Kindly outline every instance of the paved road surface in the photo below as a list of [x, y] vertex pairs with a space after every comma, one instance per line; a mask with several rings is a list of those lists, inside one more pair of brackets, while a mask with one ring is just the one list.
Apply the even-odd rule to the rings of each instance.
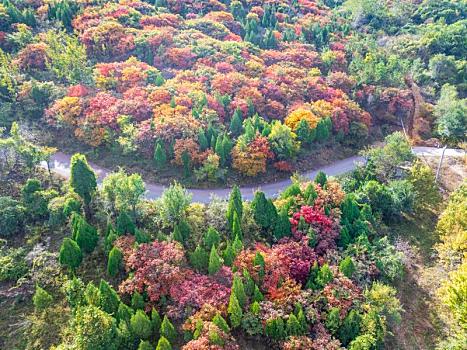
[[[363, 163], [364, 159], [359, 156], [354, 156], [333, 163], [327, 166], [306, 172], [301, 175], [306, 178], [313, 179], [320, 170], [330, 176], [335, 176], [344, 174], [351, 171], [356, 167], [358, 163]], [[276, 182], [254, 186], [241, 188], [241, 192], [244, 199], [249, 200], [253, 198], [254, 193], [257, 189], [261, 189], [268, 197], [272, 197], [276, 196], [291, 183], [290, 179]], [[71, 155], [58, 152], [51, 157], [50, 166], [52, 171], [66, 178], [70, 178], [70, 163]], [[230, 192], [230, 188], [218, 188], [214, 189], [189, 189], [192, 194], [194, 202], [209, 203], [213, 195], [222, 198], [227, 198]], [[160, 197], [166, 186], [150, 183], [146, 183], [147, 192], [146, 197], [150, 199], [154, 199]], [[427, 147], [414, 147], [414, 152], [419, 156], [440, 156], [443, 149]], [[94, 169], [98, 177], [99, 183], [111, 171], [90, 162], [90, 166]], [[451, 149], [447, 149], [445, 155], [455, 157], [462, 157], [465, 153], [461, 150]]]

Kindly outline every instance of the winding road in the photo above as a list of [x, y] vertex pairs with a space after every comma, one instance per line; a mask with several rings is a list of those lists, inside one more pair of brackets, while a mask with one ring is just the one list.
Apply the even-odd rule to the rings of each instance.
[[[320, 170], [330, 176], [335, 176], [344, 174], [353, 170], [360, 163], [364, 163], [364, 158], [359, 156], [355, 156], [337, 161], [329, 165], [300, 174], [305, 178], [313, 179]], [[254, 192], [259, 189], [265, 193], [268, 197], [275, 197], [284, 189], [291, 184], [291, 179], [271, 183], [241, 188], [242, 197], [247, 200], [251, 200], [254, 196]], [[194, 202], [209, 203], [212, 196], [216, 196], [222, 199], [228, 198], [231, 188], [214, 188], [212, 189], [189, 189]], [[70, 178], [70, 165], [71, 155], [60, 152], [56, 152], [51, 158], [49, 164], [51, 171], [66, 178]], [[443, 150], [439, 148], [427, 147], [414, 147], [413, 150], [416, 155], [420, 157], [424, 157], [441, 156]], [[146, 183], [146, 198], [153, 199], [160, 197], [167, 186], [151, 183]], [[90, 162], [89, 163], [98, 177], [99, 184], [111, 171]], [[456, 149], [446, 149], [445, 156], [454, 157], [461, 157], [465, 156], [465, 151]]]

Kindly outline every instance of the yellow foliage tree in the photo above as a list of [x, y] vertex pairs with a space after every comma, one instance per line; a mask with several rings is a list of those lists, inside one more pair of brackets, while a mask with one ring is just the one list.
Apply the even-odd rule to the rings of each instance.
[[299, 124], [302, 119], [306, 120], [310, 127], [312, 129], [316, 128], [317, 125], [321, 118], [315, 115], [312, 111], [302, 108], [298, 108], [292, 112], [287, 116], [285, 120], [285, 124], [295, 132]]

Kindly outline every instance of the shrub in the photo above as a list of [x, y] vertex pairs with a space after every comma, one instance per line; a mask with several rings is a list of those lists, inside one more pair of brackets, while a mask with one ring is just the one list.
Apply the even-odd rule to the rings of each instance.
[[232, 287], [232, 291], [235, 295], [236, 296], [240, 306], [243, 308], [245, 306], [247, 299], [247, 294], [246, 296], [244, 285], [242, 280], [238, 275], [234, 275], [234, 277]]
[[152, 326], [149, 317], [141, 310], [137, 310], [130, 320], [130, 326], [132, 331], [134, 335], [141, 339], [149, 339], [152, 334]]
[[243, 313], [238, 300], [234, 292], [232, 292], [230, 296], [230, 298], [228, 308], [228, 312], [231, 326], [234, 328], [240, 326], [243, 314]]
[[123, 266], [123, 255], [121, 251], [116, 247], [113, 247], [109, 254], [108, 259], [107, 270], [108, 274], [112, 277], [115, 277]]
[[351, 278], [354, 273], [356, 270], [356, 268], [351, 257], [348, 256], [342, 260], [339, 264], [339, 269], [346, 277]]
[[216, 246], [212, 246], [211, 251], [209, 256], [209, 260], [208, 271], [210, 275], [214, 275], [215, 274], [219, 271], [222, 266], [222, 262], [217, 252]]
[[26, 210], [19, 202], [15, 200], [10, 197], [0, 197], [0, 218], [1, 236], [8, 237], [19, 232], [22, 228], [25, 220], [25, 216]]
[[123, 211], [122, 211], [117, 218], [116, 223], [116, 229], [118, 234], [120, 235], [131, 234], [135, 234], [136, 227], [133, 221], [130, 217], [127, 212]]
[[294, 314], [290, 314], [287, 320], [286, 327], [286, 332], [288, 336], [298, 336], [302, 334], [303, 334], [302, 326], [300, 324], [297, 318]]
[[102, 310], [112, 315], [116, 315], [120, 304], [120, 299], [116, 291], [105, 281], [101, 279], [99, 287], [100, 297], [100, 306]]
[[154, 347], [147, 341], [141, 340], [138, 347], [138, 350], [154, 350]]
[[170, 343], [165, 337], [161, 337], [158, 342], [156, 349], [157, 350], [172, 350], [172, 347]]
[[14, 248], [6, 249], [0, 248], [0, 282], [7, 281], [12, 281], [14, 282], [25, 275], [28, 271], [28, 267], [25, 260], [25, 252], [23, 248], [12, 249]]
[[206, 250], [204, 250], [199, 244], [194, 251], [190, 255], [190, 262], [193, 267], [198, 271], [201, 272], [205, 271], [208, 267], [209, 261], [209, 255]]
[[60, 249], [59, 256], [59, 260], [61, 264], [68, 267], [72, 270], [76, 269], [81, 263], [83, 258], [81, 250], [77, 243], [69, 238], [64, 238], [63, 242]]
[[334, 307], [329, 310], [329, 311], [326, 317], [326, 322], [325, 322], [327, 329], [329, 329], [333, 334], [339, 329], [340, 323], [340, 314], [339, 316], [340, 311], [338, 307]]
[[170, 341], [170, 342], [174, 342], [176, 340], [177, 334], [177, 333], [174, 326], [173, 325], [167, 317], [168, 316], [164, 316], [161, 326], [160, 331], [161, 338], [164, 338]]
[[143, 297], [140, 293], [136, 291], [136, 292], [133, 293], [131, 301], [131, 305], [134, 310], [143, 310], [145, 306], [144, 298]]
[[223, 332], [228, 333], [230, 332], [230, 329], [227, 323], [223, 317], [218, 313], [217, 313], [212, 320], [213, 323], [223, 331]]
[[40, 312], [46, 309], [51, 306], [53, 302], [53, 298], [48, 292], [43, 289], [38, 285], [36, 285], [36, 288], [35, 293], [33, 297], [33, 302], [36, 312]]

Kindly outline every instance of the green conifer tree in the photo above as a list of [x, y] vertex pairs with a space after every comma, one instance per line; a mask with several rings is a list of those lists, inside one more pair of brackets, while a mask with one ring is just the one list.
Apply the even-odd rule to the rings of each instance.
[[209, 148], [209, 144], [204, 129], [200, 128], [198, 134], [198, 142], [200, 146], [200, 150], [203, 151], [204, 151]]
[[238, 300], [234, 292], [232, 290], [230, 297], [228, 308], [228, 312], [231, 326], [234, 328], [240, 326], [243, 315], [243, 313]]
[[190, 262], [193, 267], [199, 272], [204, 272], [208, 268], [209, 260], [209, 255], [206, 250], [199, 245], [198, 244], [196, 248], [190, 255]]
[[128, 306], [122, 302], [120, 302], [117, 312], [116, 317], [118, 321], [123, 321], [129, 324], [130, 320], [134, 313], [133, 309], [132, 309]]
[[230, 194], [228, 208], [226, 214], [227, 219], [229, 226], [229, 227], [232, 231], [233, 228], [234, 218], [234, 213], [237, 213], [238, 218], [241, 220], [243, 216], [243, 204], [241, 194], [239, 187], [235, 185], [232, 190]]
[[189, 178], [191, 175], [191, 159], [190, 155], [187, 150], [184, 150], [182, 153], [181, 158], [183, 166], [183, 174], [185, 178]]
[[234, 212], [233, 218], [232, 235], [234, 237], [239, 237], [239, 239], [243, 239], [243, 235], [241, 227], [241, 220], [237, 213], [238, 212]]
[[77, 243], [69, 238], [64, 238], [63, 242], [60, 249], [59, 256], [59, 261], [61, 265], [66, 266], [72, 270], [75, 270], [81, 264], [83, 256], [80, 248]]
[[154, 307], [151, 312], [151, 323], [153, 330], [155, 334], [160, 334], [161, 324], [162, 326], [162, 320], [159, 313], [158, 312]]
[[263, 255], [259, 252], [257, 252], [254, 259], [254, 265], [259, 267], [259, 269], [258, 274], [262, 282], [265, 274], [265, 261]]
[[277, 241], [285, 237], [287, 237], [291, 235], [291, 226], [287, 211], [285, 210], [281, 210], [276, 219], [276, 222], [274, 228], [273, 235], [276, 241]]
[[137, 310], [130, 320], [130, 327], [133, 334], [137, 337], [141, 339], [146, 340], [150, 338], [152, 334], [152, 328], [150, 320], [143, 310]]
[[264, 296], [263, 295], [259, 289], [259, 288], [256, 284], [254, 289], [253, 300], [258, 303], [264, 300]]
[[167, 163], [167, 155], [165, 150], [161, 143], [157, 142], [155, 146], [154, 157], [154, 163], [157, 170], [160, 170], [164, 169]]
[[320, 288], [324, 288], [327, 284], [333, 280], [333, 274], [328, 264], [324, 264], [320, 269], [317, 275], [316, 279], [316, 283]]
[[162, 322], [160, 330], [160, 335], [168, 340], [172, 343], [176, 340], [177, 334], [175, 328], [171, 322], [167, 317], [166, 315], [165, 315]]
[[355, 264], [350, 256], [348, 256], [342, 260], [339, 264], [339, 269], [346, 277], [351, 278], [355, 272], [356, 270]]
[[231, 135], [238, 136], [242, 133], [243, 128], [242, 123], [242, 116], [241, 109], [237, 108], [234, 113], [231, 119], [230, 128]]
[[100, 308], [107, 313], [112, 315], [116, 315], [120, 304], [120, 299], [117, 293], [106, 281], [101, 279], [99, 287], [100, 297]]
[[203, 242], [204, 246], [207, 250], [211, 250], [212, 246], [218, 246], [220, 242], [220, 235], [218, 231], [212, 227], [209, 227], [203, 238]]
[[86, 158], [84, 155], [77, 153], [72, 156], [71, 161], [71, 171], [70, 184], [76, 194], [78, 194], [83, 200], [86, 210], [89, 215], [89, 205], [97, 189], [97, 179], [95, 174], [87, 162]]
[[303, 334], [301, 325], [300, 324], [296, 316], [292, 313], [293, 314], [290, 314], [287, 320], [286, 327], [286, 332], [288, 336], [298, 336]]
[[143, 310], [145, 306], [144, 298], [143, 297], [140, 293], [136, 291], [136, 292], [133, 293], [131, 301], [131, 305], [134, 310]]
[[242, 279], [237, 275], [234, 275], [232, 287], [232, 290], [235, 295], [236, 296], [240, 306], [243, 308], [246, 305], [247, 297]]
[[244, 268], [243, 271], [242, 275], [243, 275], [244, 285], [245, 293], [248, 295], [246, 296], [252, 297], [254, 293], [255, 287], [255, 283], [248, 270]]
[[53, 297], [48, 292], [43, 289], [38, 285], [36, 285], [35, 294], [34, 292], [33, 301], [34, 307], [36, 312], [41, 312], [43, 311], [52, 305], [53, 301]]
[[208, 271], [210, 275], [214, 275], [215, 274], [219, 271], [222, 266], [222, 262], [217, 252], [216, 246], [212, 246], [210, 254], [209, 259]]
[[224, 265], [227, 266], [232, 267], [234, 261], [236, 256], [233, 246], [230, 242], [228, 242], [225, 249], [222, 254]]
[[217, 313], [212, 320], [213, 323], [218, 327], [227, 334], [229, 334], [230, 330], [230, 329], [225, 319], [218, 313]]
[[130, 217], [127, 212], [123, 211], [122, 211], [117, 218], [116, 223], [116, 229], [118, 234], [121, 235], [130, 234], [134, 235], [135, 233], [136, 227], [133, 221]]
[[323, 189], [327, 182], [327, 177], [325, 173], [321, 171], [319, 171], [316, 176], [314, 182], [320, 185]]
[[141, 340], [138, 347], [138, 350], [154, 350], [154, 348], [151, 344], [151, 343], [147, 341]]
[[242, 241], [238, 235], [236, 235], [234, 240], [232, 244], [232, 247], [234, 251], [235, 255], [239, 255], [237, 254], [243, 249], [243, 245]]
[[172, 350], [172, 347], [170, 343], [165, 337], [161, 337], [158, 342], [156, 349], [157, 350]]
[[86, 253], [90, 253], [96, 248], [99, 237], [96, 229], [92, 226], [87, 223], [83, 218], [79, 226], [75, 236], [76, 243], [78, 244], [82, 252]]

